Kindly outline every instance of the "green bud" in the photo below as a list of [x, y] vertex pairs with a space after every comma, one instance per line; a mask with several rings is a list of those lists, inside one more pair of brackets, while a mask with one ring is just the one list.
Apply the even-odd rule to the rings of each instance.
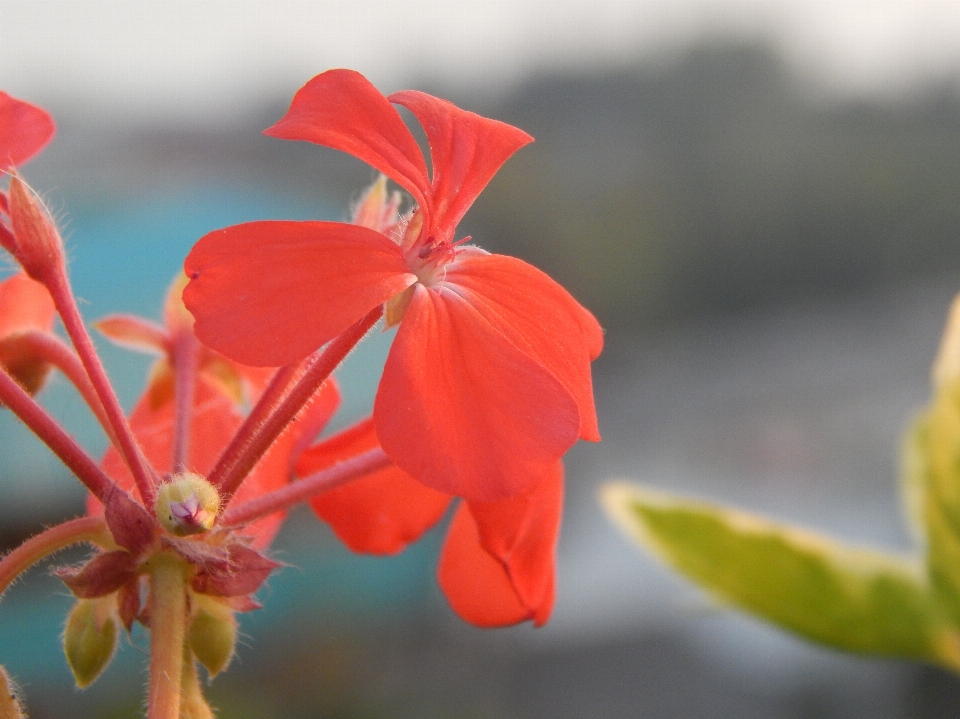
[[232, 609], [214, 599], [199, 595], [194, 595], [197, 602], [197, 607], [190, 625], [188, 637], [190, 646], [195, 656], [206, 669], [211, 677], [223, 671], [228, 665], [234, 653], [237, 633], [237, 623]]
[[12, 683], [3, 667], [0, 667], [0, 719], [25, 719], [25, 715], [21, 708]]
[[78, 687], [85, 688], [95, 681], [110, 662], [116, 649], [118, 636], [118, 620], [116, 614], [115, 599], [113, 595], [99, 599], [78, 601], [69, 615], [64, 635], [64, 651]]

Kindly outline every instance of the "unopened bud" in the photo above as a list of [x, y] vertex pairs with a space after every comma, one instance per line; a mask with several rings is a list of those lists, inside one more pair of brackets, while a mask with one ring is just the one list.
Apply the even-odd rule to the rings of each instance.
[[215, 487], [202, 476], [191, 473], [177, 474], [159, 487], [155, 505], [156, 516], [162, 525], [174, 535], [183, 536], [202, 533], [213, 527], [220, 509], [220, 496]]
[[222, 602], [208, 596], [198, 594], [193, 596], [196, 602], [196, 610], [190, 625], [188, 636], [190, 647], [197, 660], [205, 667], [212, 678], [226, 668], [234, 655], [237, 632], [237, 624], [233, 610]]
[[116, 649], [118, 636], [118, 625], [114, 596], [99, 599], [78, 601], [69, 615], [64, 634], [64, 649], [67, 660], [79, 688], [85, 688], [95, 681], [110, 662]]
[[27, 274], [34, 279], [43, 282], [52, 271], [61, 271], [64, 265], [64, 256], [62, 240], [46, 210], [29, 188], [18, 176], [14, 175], [11, 179], [8, 194], [9, 198], [11, 226], [14, 246], [12, 252]]
[[398, 212], [400, 201], [400, 192], [388, 192], [386, 176], [381, 174], [377, 180], [369, 187], [353, 211], [351, 222], [358, 225], [383, 233], [395, 225], [399, 219]]

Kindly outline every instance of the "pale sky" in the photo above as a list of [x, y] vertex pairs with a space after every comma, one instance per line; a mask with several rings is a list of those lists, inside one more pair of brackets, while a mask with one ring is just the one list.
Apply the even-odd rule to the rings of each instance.
[[174, 119], [194, 119], [241, 109], [268, 88], [273, 96], [287, 96], [310, 77], [329, 67], [348, 66], [362, 71], [387, 92], [428, 77], [442, 83], [469, 82], [488, 92], [507, 87], [540, 68], [560, 68], [582, 72], [639, 58], [671, 58], [699, 38], [713, 34], [774, 38], [802, 78], [833, 93], [894, 93], [928, 78], [960, 78], [960, 0], [412, 0], [402, 3], [379, 0], [0, 0], [0, 89], [49, 106], [79, 100], [93, 112], [114, 112]]

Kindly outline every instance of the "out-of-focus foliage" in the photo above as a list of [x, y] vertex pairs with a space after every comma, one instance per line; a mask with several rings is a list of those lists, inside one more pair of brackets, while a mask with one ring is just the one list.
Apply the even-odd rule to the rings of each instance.
[[925, 660], [960, 671], [960, 296], [954, 302], [933, 372], [933, 400], [915, 421], [906, 443], [901, 485], [908, 520], [916, 531], [919, 546], [914, 556], [903, 558], [882, 552], [847, 547], [832, 539], [740, 512], [623, 484], [610, 484], [601, 495], [609, 514], [628, 534], [667, 563], [722, 600], [815, 641], [847, 650]]

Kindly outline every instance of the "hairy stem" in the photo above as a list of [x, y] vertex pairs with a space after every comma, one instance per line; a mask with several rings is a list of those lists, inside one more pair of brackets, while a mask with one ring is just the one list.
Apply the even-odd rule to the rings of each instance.
[[103, 546], [110, 546], [112, 540], [103, 516], [93, 516], [73, 519], [52, 527], [29, 539], [0, 559], [0, 595], [21, 574], [34, 564], [47, 556], [73, 544], [84, 542], [88, 542]]
[[313, 360], [268, 417], [258, 426], [250, 429], [249, 435], [238, 442], [239, 450], [234, 453], [225, 452], [208, 478], [220, 491], [225, 505], [245, 478], [274, 442], [346, 356], [376, 323], [382, 314], [382, 307], [378, 306], [332, 341]]
[[62, 270], [50, 273], [45, 284], [53, 299], [64, 326], [94, 387], [117, 439], [117, 449], [132, 473], [138, 490], [145, 505], [152, 506], [157, 480], [138, 446], [111, 384], [79, 312], [65, 272]]
[[109, 492], [114, 490], [115, 485], [77, 442], [8, 374], [0, 366], [0, 404], [8, 408], [35, 434], [41, 439], [97, 498], [104, 502]]
[[186, 471], [190, 448], [190, 433], [194, 395], [197, 373], [198, 342], [192, 332], [179, 332], [174, 341], [172, 356], [175, 378], [175, 417], [172, 465], [174, 474]]
[[149, 572], [151, 581], [150, 596], [150, 632], [151, 652], [147, 719], [179, 719], [184, 646], [186, 627], [186, 567], [183, 561], [173, 555], [161, 553], [152, 558]]
[[375, 448], [279, 489], [243, 503], [227, 511], [220, 522], [225, 526], [243, 525], [267, 515], [284, 510], [332, 489], [389, 466], [391, 461], [381, 448]]
[[26, 345], [32, 354], [49, 363], [61, 371], [76, 389], [94, 414], [113, 444], [116, 444], [116, 435], [97, 393], [76, 353], [57, 337], [46, 332], [30, 331], [20, 336], [18, 340]]

